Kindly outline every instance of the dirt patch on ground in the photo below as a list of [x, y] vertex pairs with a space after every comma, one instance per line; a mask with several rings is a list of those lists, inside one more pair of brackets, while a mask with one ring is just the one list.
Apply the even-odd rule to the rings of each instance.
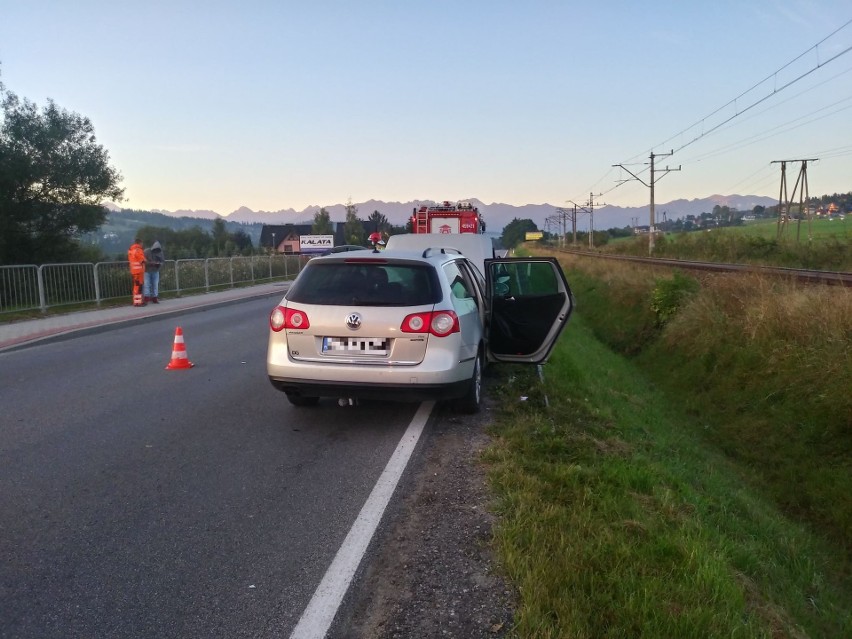
[[334, 626], [327, 636], [334, 639], [396, 639], [446, 637], [464, 639], [505, 637], [512, 625], [514, 593], [497, 570], [490, 546], [494, 519], [488, 510], [490, 498], [483, 469], [478, 460], [480, 453], [489, 443], [486, 427], [494, 404], [486, 399], [481, 413], [475, 416], [458, 416], [447, 406], [439, 406], [423, 437], [420, 448], [399, 489], [401, 498], [394, 498], [394, 508], [388, 512]]

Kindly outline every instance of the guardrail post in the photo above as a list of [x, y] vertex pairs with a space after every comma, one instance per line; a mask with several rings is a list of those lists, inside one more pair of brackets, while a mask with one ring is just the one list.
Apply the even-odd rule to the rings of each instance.
[[94, 283], [95, 299], [97, 306], [101, 306], [101, 299], [99, 281], [98, 272], [98, 268], [100, 265], [100, 263], [96, 263], [93, 269], [94, 279]]
[[209, 292], [210, 287], [209, 280], [209, 257], [204, 262], [205, 285], [206, 292]]
[[37, 269], [37, 278], [39, 294], [39, 299], [40, 309], [42, 313], [46, 313], [47, 309], [45, 289], [43, 277], [43, 265], [39, 265]]
[[232, 255], [229, 259], [229, 267], [230, 283], [232, 289], [234, 287], [234, 283], [233, 262], [234, 258]]

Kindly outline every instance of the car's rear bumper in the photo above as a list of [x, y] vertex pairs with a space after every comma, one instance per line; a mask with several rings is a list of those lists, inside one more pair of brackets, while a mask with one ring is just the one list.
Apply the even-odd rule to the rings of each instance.
[[453, 399], [461, 397], [468, 391], [470, 380], [441, 384], [379, 384], [321, 381], [311, 381], [281, 378], [269, 376], [270, 383], [277, 389], [288, 394], [304, 397], [337, 397], [400, 401], [420, 401]]

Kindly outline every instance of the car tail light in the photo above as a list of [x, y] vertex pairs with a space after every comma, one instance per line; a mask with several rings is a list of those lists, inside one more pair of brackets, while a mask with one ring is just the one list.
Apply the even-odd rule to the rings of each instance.
[[289, 308], [278, 306], [271, 312], [269, 323], [272, 330], [276, 332], [286, 329], [293, 329], [302, 330], [310, 327], [310, 322], [305, 312], [297, 309]]
[[460, 332], [460, 327], [458, 317], [454, 311], [437, 311], [435, 312], [427, 312], [408, 315], [403, 321], [401, 327], [401, 331], [405, 333], [430, 333], [438, 337], [444, 337], [450, 334]]

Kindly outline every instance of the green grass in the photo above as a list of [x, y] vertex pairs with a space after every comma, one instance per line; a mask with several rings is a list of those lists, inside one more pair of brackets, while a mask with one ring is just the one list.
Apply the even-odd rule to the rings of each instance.
[[[690, 260], [699, 260], [836, 271], [852, 271], [852, 215], [842, 219], [813, 219], [809, 230], [806, 220], [798, 226], [794, 223], [787, 227], [779, 239], [777, 222], [771, 220], [754, 222], [735, 227], [721, 227], [707, 230], [677, 233], [667, 233], [656, 238], [654, 253], [656, 257]], [[602, 250], [613, 253], [648, 256], [648, 237], [641, 236], [618, 242], [609, 242]]]
[[643, 267], [569, 255], [562, 260], [577, 299], [577, 312], [546, 367], [545, 386], [521, 367], [502, 383], [503, 412], [494, 430], [495, 444], [487, 457], [501, 518], [495, 537], [503, 564], [519, 592], [516, 637], [852, 637], [852, 499], [852, 406], [851, 291], [834, 287], [811, 287], [758, 276], [685, 275], [667, 268]]
[[581, 312], [567, 329], [545, 368], [544, 386], [528, 368], [507, 368], [498, 393], [504, 403], [493, 432], [495, 443], [485, 456], [496, 495], [495, 510], [500, 514], [495, 540], [501, 562], [519, 593], [514, 632], [515, 637], [852, 637], [852, 587], [832, 548], [806, 527], [785, 517], [771, 500], [752, 488], [753, 472], [721, 453], [703, 434], [703, 424], [651, 383], [636, 365], [600, 343]]
[[[798, 234], [799, 241], [807, 241], [809, 234], [816, 241], [833, 238], [852, 240], [852, 216], [846, 215], [843, 219], [837, 218], [817, 218], [812, 220], [810, 224], [810, 233], [807, 220], [794, 220], [782, 229], [782, 237], [795, 241]], [[759, 237], [769, 240], [777, 239], [778, 233], [778, 220], [758, 220], [752, 222], [748, 222], [738, 227], [724, 227], [716, 230], [722, 233], [733, 233], [749, 237]]]

